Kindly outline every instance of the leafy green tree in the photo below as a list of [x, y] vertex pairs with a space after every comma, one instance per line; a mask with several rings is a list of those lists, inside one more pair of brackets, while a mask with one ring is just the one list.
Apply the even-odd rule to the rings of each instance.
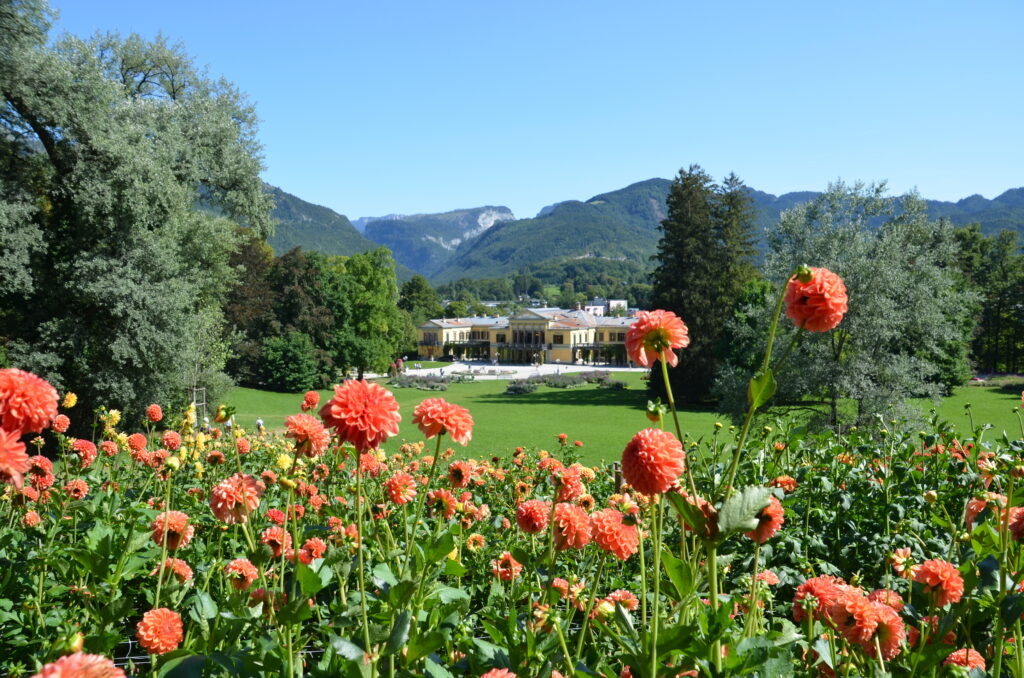
[[397, 306], [398, 292], [394, 261], [388, 249], [382, 247], [375, 250], [345, 258], [333, 258], [332, 264], [346, 275], [350, 303], [348, 314], [338, 326], [335, 338], [336, 355], [339, 365], [345, 368], [355, 368], [361, 378], [365, 371], [385, 372], [391, 361], [398, 357], [408, 340], [410, 323], [408, 316]]
[[320, 366], [314, 343], [309, 336], [300, 332], [290, 331], [282, 336], [269, 336], [262, 342], [261, 363], [262, 380], [265, 386], [277, 391], [291, 393], [311, 389], [322, 385], [319, 380]]
[[438, 295], [423, 276], [417, 274], [401, 286], [399, 294], [398, 307], [408, 313], [414, 325], [419, 325], [429, 319], [439, 317], [443, 312]]
[[1021, 372], [1024, 368], [1024, 257], [1021, 253], [1018, 232], [1006, 230], [991, 236], [983, 235], [978, 225], [974, 224], [954, 232], [961, 254], [955, 261], [968, 282], [981, 295], [981, 303], [976, 315], [979, 326], [972, 345], [972, 353], [980, 370], [987, 372]]
[[[59, 387], [77, 391], [86, 409], [108, 402], [137, 413], [150, 401], [168, 402], [188, 398], [187, 365], [198, 354], [186, 345], [219, 321], [212, 309], [219, 309], [234, 274], [227, 259], [236, 245], [239, 224], [261, 237], [270, 232], [269, 201], [262, 188], [255, 111], [228, 82], [211, 80], [196, 68], [180, 46], [133, 36], [102, 35], [87, 41], [68, 36], [49, 45], [50, 12], [44, 2], [7, 3], [1, 9], [4, 29], [0, 54], [0, 293], [5, 348], [13, 364], [41, 373]], [[223, 353], [215, 350], [204, 357], [203, 375], [219, 371]], [[196, 210], [198, 200], [211, 208]]]
[[[776, 229], [769, 232], [764, 275], [775, 287], [769, 292], [748, 287], [743, 308], [734, 314], [726, 330], [735, 350], [720, 370], [715, 392], [737, 412], [745, 408], [745, 386], [765, 347], [768, 326], [778, 288], [799, 263], [827, 268], [842, 276], [849, 296], [848, 311], [838, 328], [826, 333], [804, 332], [777, 377], [776, 403], [801, 408], [823, 408], [831, 424], [869, 420], [874, 414], [913, 413], [900, 406], [909, 397], [938, 397], [952, 385], [942, 379], [960, 380], [968, 371], [965, 348], [973, 329], [971, 314], [976, 297], [958, 281], [958, 272], [948, 264], [959, 256], [951, 227], [946, 221], [929, 222], [924, 203], [915, 193], [898, 198], [886, 197], [884, 184], [848, 186], [839, 182], [817, 199], [784, 212]], [[797, 330], [784, 319], [775, 344], [776, 360], [790, 343]]]
[[[679, 364], [669, 372], [675, 397], [685, 401], [701, 401], [707, 397], [713, 384], [722, 328], [742, 288], [743, 282], [751, 278], [753, 210], [743, 184], [733, 175], [728, 176], [724, 187], [720, 187], [696, 164], [681, 170], [672, 185], [667, 201], [668, 215], [661, 225], [662, 234], [655, 259], [659, 262], [653, 276], [650, 305], [675, 312], [688, 325], [691, 345], [679, 354]], [[654, 390], [663, 388], [661, 378], [650, 381]]]

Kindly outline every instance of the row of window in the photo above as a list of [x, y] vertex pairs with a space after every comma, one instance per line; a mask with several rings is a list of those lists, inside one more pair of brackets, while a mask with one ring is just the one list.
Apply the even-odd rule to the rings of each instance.
[[[447, 341], [461, 341], [472, 340], [483, 341], [488, 340], [490, 334], [486, 331], [461, 331], [449, 335]], [[438, 345], [438, 332], [424, 332], [421, 344], [426, 345]], [[626, 332], [607, 332], [607, 342], [625, 342]], [[565, 343], [563, 334], [553, 334], [551, 343], [560, 344]], [[504, 333], [498, 333], [495, 338], [497, 343], [506, 343], [508, 336]], [[605, 332], [599, 331], [597, 335], [597, 341], [601, 343], [605, 342]], [[542, 334], [533, 338], [539, 340], [535, 343], [542, 343]], [[517, 337], [517, 341], [524, 343], [522, 337]]]

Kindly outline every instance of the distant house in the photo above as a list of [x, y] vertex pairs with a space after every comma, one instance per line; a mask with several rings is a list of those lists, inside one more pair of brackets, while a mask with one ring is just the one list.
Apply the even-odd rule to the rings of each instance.
[[583, 306], [583, 310], [595, 316], [602, 316], [615, 315], [616, 313], [623, 314], [627, 311], [628, 303], [626, 299], [614, 299], [592, 298]]
[[636, 318], [612, 317], [591, 313], [584, 309], [568, 310], [557, 308], [530, 308], [510, 317], [478, 317], [430, 320], [417, 327], [419, 355], [421, 359], [435, 359], [442, 356], [451, 356], [457, 359], [492, 360], [508, 363], [533, 364], [538, 363], [593, 364], [626, 365], [625, 341], [627, 330]]

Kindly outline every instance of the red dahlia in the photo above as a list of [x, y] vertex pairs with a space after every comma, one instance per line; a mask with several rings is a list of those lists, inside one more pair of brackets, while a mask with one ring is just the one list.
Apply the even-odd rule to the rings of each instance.
[[320, 409], [320, 415], [327, 427], [335, 429], [340, 438], [352, 444], [358, 451], [363, 452], [379, 447], [389, 437], [398, 434], [398, 423], [401, 419], [398, 403], [390, 392], [377, 384], [359, 380], [348, 380], [334, 387], [335, 395]]
[[646, 495], [665, 493], [677, 480], [684, 471], [686, 456], [681, 444], [672, 433], [658, 429], [648, 428], [637, 433], [628, 444], [623, 452], [621, 465], [623, 476], [628, 483], [639, 492]]
[[824, 332], [832, 329], [838, 325], [847, 311], [847, 296], [846, 289], [841, 278], [828, 269], [811, 267], [811, 280], [802, 283], [796, 275], [789, 281], [785, 295], [786, 314], [798, 326], [814, 332]]

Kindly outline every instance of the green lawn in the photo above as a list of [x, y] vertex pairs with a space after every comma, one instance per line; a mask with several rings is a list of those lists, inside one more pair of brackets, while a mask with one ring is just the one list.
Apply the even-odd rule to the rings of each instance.
[[[406, 441], [419, 441], [418, 432], [411, 422], [413, 409], [424, 399], [439, 396], [469, 409], [475, 420], [473, 437], [466, 454], [477, 457], [506, 456], [517, 446], [551, 449], [557, 446], [556, 435], [563, 432], [571, 439], [583, 441], [582, 455], [587, 464], [618, 459], [624, 446], [636, 431], [649, 425], [644, 415], [645, 385], [639, 373], [616, 373], [615, 378], [627, 382], [628, 388], [623, 391], [600, 389], [590, 385], [568, 390], [540, 387], [535, 393], [515, 396], [503, 396], [507, 381], [501, 380], [451, 384], [447, 392], [432, 392], [413, 389], [392, 389], [401, 406], [402, 422], [399, 437], [387, 445], [389, 450]], [[957, 389], [953, 396], [943, 400], [937, 409], [941, 417], [965, 431], [970, 427], [963, 406], [970, 401], [976, 424], [991, 423], [995, 434], [991, 440], [1006, 430], [1011, 437], [1020, 437], [1020, 426], [1013, 409], [1020, 404], [1021, 383], [1013, 382], [996, 386], [968, 386]], [[237, 408], [237, 421], [246, 430], [254, 430], [256, 417], [261, 416], [270, 431], [283, 430], [285, 417], [299, 412], [302, 394], [283, 394], [236, 387], [229, 394], [226, 401]], [[687, 410], [679, 413], [684, 433], [696, 438], [709, 435], [716, 420], [728, 423], [726, 416], [707, 410]], [[331, 396], [332, 391], [321, 391], [322, 402]], [[925, 412], [932, 407], [931, 403], [921, 402]]]
[[[540, 387], [535, 393], [515, 396], [502, 395], [508, 382], [501, 379], [449, 385], [446, 392], [434, 392], [411, 389], [392, 389], [401, 406], [402, 421], [397, 442], [388, 444], [388, 450], [404, 441], [422, 440], [411, 421], [414, 408], [424, 399], [439, 396], [467, 408], [474, 418], [473, 438], [466, 453], [475, 457], [507, 456], [516, 446], [535, 447], [550, 450], [558, 446], [556, 435], [565, 432], [571, 441], [580, 440], [584, 445], [581, 451], [584, 461], [594, 464], [619, 458], [624, 447], [635, 432], [649, 425], [644, 413], [646, 401], [645, 386], [639, 373], [616, 373], [615, 378], [628, 382], [628, 389], [621, 391], [600, 389], [590, 385], [568, 390]], [[228, 394], [227, 402], [237, 408], [237, 422], [248, 431], [254, 428], [256, 416], [261, 416], [269, 430], [283, 430], [285, 416], [300, 412], [301, 394], [282, 394], [237, 387]], [[681, 421], [684, 431], [696, 436], [708, 435], [719, 416], [711, 411], [682, 413]], [[331, 395], [332, 391], [321, 391], [322, 403]]]

